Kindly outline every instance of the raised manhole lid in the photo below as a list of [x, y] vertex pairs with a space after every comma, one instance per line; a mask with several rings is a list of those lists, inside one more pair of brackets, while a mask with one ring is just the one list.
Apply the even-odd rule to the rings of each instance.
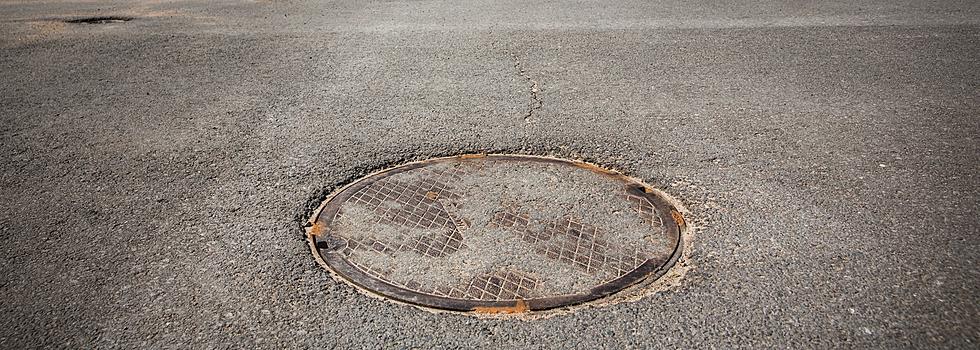
[[681, 249], [680, 231], [684, 224], [682, 216], [664, 197], [641, 183], [617, 173], [585, 163], [550, 158], [510, 155], [465, 155], [411, 163], [370, 175], [342, 188], [329, 197], [311, 219], [308, 234], [313, 250], [323, 263], [341, 277], [366, 290], [394, 300], [437, 309], [499, 313], [544, 310], [591, 301], [660, 276], [675, 261]]

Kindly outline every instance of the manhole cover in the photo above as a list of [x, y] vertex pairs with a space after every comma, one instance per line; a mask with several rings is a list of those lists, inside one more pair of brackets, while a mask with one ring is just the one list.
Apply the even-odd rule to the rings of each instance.
[[404, 165], [365, 177], [337, 191], [323, 203], [312, 219], [307, 233], [315, 254], [339, 276], [366, 290], [406, 303], [445, 310], [505, 313], [542, 310], [582, 303], [609, 295], [637, 283], [658, 278], [676, 259], [681, 249], [680, 231], [685, 222], [679, 212], [661, 195], [631, 178], [587, 164], [543, 157], [507, 155], [472, 155], [436, 159]]

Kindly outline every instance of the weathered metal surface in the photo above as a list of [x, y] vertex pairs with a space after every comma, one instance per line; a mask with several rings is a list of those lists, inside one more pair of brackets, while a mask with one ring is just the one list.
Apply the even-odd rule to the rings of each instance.
[[401, 302], [439, 309], [493, 313], [519, 313], [577, 304], [607, 296], [642, 281], [658, 277], [673, 263], [680, 251], [683, 216], [664, 198], [637, 181], [590, 164], [549, 158], [511, 155], [465, 155], [408, 164], [367, 176], [333, 193], [311, 220], [308, 235], [314, 251], [331, 270], [359, 287]]

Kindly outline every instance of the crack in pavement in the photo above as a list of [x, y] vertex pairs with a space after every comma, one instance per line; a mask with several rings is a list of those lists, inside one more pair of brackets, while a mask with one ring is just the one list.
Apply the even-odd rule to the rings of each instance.
[[537, 81], [533, 79], [527, 74], [518, 58], [514, 53], [509, 53], [514, 61], [514, 68], [517, 69], [520, 76], [527, 80], [530, 86], [530, 94], [527, 111], [524, 116], [524, 121], [529, 122], [533, 115], [534, 111], [541, 108], [542, 102], [538, 94], [540, 90], [539, 90]]

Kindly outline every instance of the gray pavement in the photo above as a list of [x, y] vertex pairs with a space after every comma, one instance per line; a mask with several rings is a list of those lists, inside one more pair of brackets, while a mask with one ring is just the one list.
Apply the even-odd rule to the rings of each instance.
[[[280, 348], [285, 347], [392, 348], [976, 348], [980, 338], [980, 209], [980, 3], [973, 1], [861, 1], [822, 2], [628, 1], [270, 1], [94, 2], [0, 1], [0, 287], [0, 347]], [[639, 177], [683, 201], [697, 225], [687, 276], [671, 289], [637, 301], [531, 321], [434, 314], [368, 297], [333, 279], [315, 263], [299, 228], [309, 208], [335, 187], [379, 168], [415, 159], [470, 152], [516, 152], [591, 160]], [[132, 21], [108, 24], [64, 24], [61, 20], [98, 15], [132, 16]]]

